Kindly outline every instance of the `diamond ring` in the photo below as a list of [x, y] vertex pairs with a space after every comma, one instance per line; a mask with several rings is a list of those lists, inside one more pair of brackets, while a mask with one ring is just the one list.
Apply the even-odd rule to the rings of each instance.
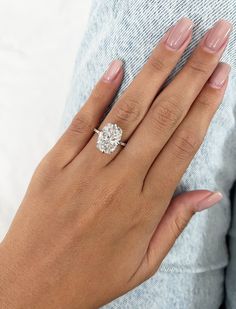
[[96, 146], [100, 151], [105, 153], [110, 154], [115, 151], [115, 150], [118, 145], [124, 146], [127, 144], [121, 141], [122, 134], [122, 130], [117, 124], [109, 123], [104, 126], [104, 128], [100, 131], [95, 128], [94, 130], [98, 135]]

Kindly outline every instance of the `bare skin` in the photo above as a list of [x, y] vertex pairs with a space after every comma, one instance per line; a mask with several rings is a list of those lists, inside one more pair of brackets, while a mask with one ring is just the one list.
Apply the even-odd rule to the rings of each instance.
[[[0, 245], [0, 300], [1, 308], [52, 309], [98, 308], [139, 285], [155, 273], [177, 238], [196, 212], [208, 208], [221, 199], [221, 195], [207, 190], [192, 191], [173, 197], [177, 185], [200, 146], [213, 116], [223, 98], [227, 86], [229, 65], [219, 62], [228, 41], [230, 23], [221, 20], [221, 37], [225, 35], [225, 41], [219, 46], [217, 52], [204, 46], [207, 34], [203, 37], [183, 68], [174, 79], [162, 92], [158, 91], [178, 61], [191, 40], [192, 31], [189, 26], [189, 35], [178, 50], [171, 48], [166, 43], [173, 27], [167, 33], [158, 43], [145, 65], [105, 118], [100, 121], [106, 107], [111, 103], [121, 83], [124, 71], [122, 67], [113, 76], [107, 72], [97, 83], [87, 101], [75, 117], [66, 131], [37, 167], [24, 198], [6, 236]], [[94, 127], [101, 129], [109, 122], [115, 123], [123, 129], [122, 140], [128, 143], [125, 147], [120, 146], [111, 154], [102, 153], [96, 147], [97, 134], [92, 131]], [[218, 72], [218, 81], [209, 78]], [[219, 70], [222, 83], [219, 85]], [[185, 18], [185, 23], [192, 23]]]

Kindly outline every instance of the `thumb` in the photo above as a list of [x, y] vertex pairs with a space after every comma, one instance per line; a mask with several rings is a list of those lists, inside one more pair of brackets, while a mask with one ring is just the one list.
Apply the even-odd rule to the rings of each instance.
[[206, 190], [198, 190], [184, 193], [177, 196], [172, 199], [165, 213], [155, 231], [152, 237], [145, 257], [144, 262], [140, 270], [140, 274], [142, 273], [145, 278], [149, 278], [156, 272], [165, 256], [166, 256], [178, 237], [183, 231], [189, 222], [192, 217], [195, 213], [203, 210], [208, 208], [212, 206], [222, 199], [223, 195], [219, 192], [214, 192]]

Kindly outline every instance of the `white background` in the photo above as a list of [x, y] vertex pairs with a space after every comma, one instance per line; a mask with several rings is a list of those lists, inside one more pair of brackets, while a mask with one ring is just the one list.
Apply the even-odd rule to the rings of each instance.
[[58, 132], [60, 120], [70, 85], [76, 53], [86, 25], [90, 4], [90, 0], [0, 0], [0, 239], [4, 236], [25, 192], [28, 183], [35, 167], [42, 157], [46, 153], [56, 140]]

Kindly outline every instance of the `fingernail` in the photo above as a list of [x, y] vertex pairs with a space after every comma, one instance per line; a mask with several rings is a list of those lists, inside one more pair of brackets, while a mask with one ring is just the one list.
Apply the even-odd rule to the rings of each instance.
[[211, 76], [208, 82], [209, 83], [211, 87], [219, 89], [222, 88], [231, 70], [231, 66], [229, 64], [225, 63], [219, 63], [216, 68], [215, 70]]
[[197, 211], [201, 211], [211, 207], [212, 206], [218, 202], [223, 198], [223, 195], [219, 192], [212, 192], [197, 204]]
[[114, 60], [109, 66], [107, 70], [104, 74], [103, 76], [103, 80], [110, 82], [115, 80], [119, 73], [123, 64], [124, 63], [120, 60]]
[[219, 20], [219, 21], [215, 23], [214, 27], [209, 30], [205, 40], [204, 43], [206, 44], [204, 44], [207, 49], [213, 52], [218, 52], [224, 44], [229, 36], [231, 31], [233, 27], [231, 23], [225, 20]]
[[177, 50], [182, 46], [189, 36], [193, 27], [193, 22], [189, 19], [184, 17], [180, 19], [173, 28], [168, 37], [165, 43], [167, 47], [171, 49], [172, 50]]

